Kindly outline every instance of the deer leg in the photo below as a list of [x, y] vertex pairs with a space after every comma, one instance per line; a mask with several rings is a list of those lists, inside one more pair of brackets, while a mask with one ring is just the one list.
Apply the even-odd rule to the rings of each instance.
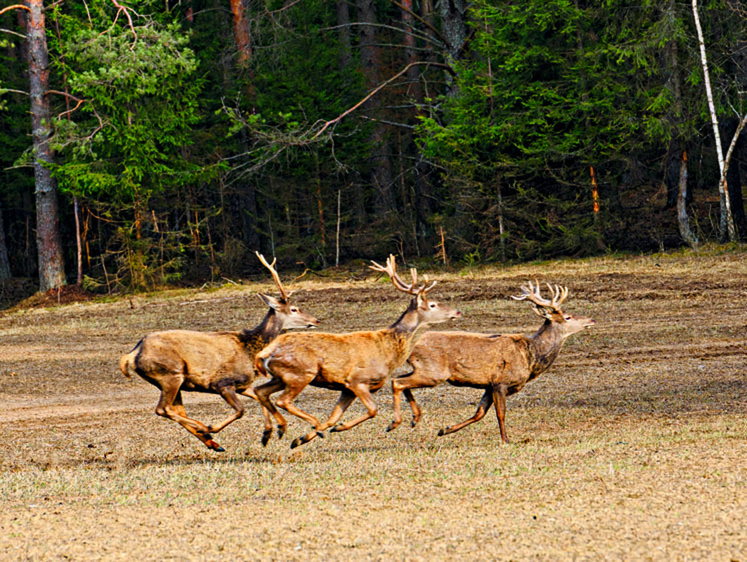
[[[294, 405], [293, 401], [307, 385], [310, 381], [292, 386], [288, 386], [284, 382], [285, 386], [283, 393], [277, 398], [277, 405], [293, 415], [311, 424], [318, 433], [321, 424], [317, 418]], [[290, 447], [293, 448], [293, 443]]]
[[218, 424], [212, 424], [208, 426], [208, 431], [211, 433], [218, 433], [228, 425], [240, 418], [244, 415], [244, 405], [239, 399], [236, 393], [235, 386], [229, 385], [219, 389], [219, 392], [222, 398], [235, 410], [234, 414]]
[[278, 439], [281, 439], [285, 433], [287, 426], [286, 420], [270, 400], [270, 395], [283, 389], [285, 385], [281, 379], [273, 378], [271, 380], [256, 387], [252, 391], [255, 397], [262, 405], [264, 421], [264, 429], [261, 442], [263, 446], [266, 446], [270, 439], [272, 434], [272, 416], [278, 423]]
[[376, 416], [378, 409], [374, 401], [369, 388], [367, 384], [359, 383], [359, 384], [349, 387], [349, 389], [354, 395], [360, 399], [367, 411], [366, 413], [359, 417], [346, 423], [342, 423], [333, 427], [329, 432], [339, 432], [351, 429], [361, 423]]
[[177, 422], [203, 442], [208, 448], [222, 453], [224, 450], [218, 443], [213, 440], [209, 430], [204, 424], [187, 416], [181, 399], [180, 388], [183, 381], [181, 378], [164, 383], [161, 387], [161, 396], [156, 408], [156, 414], [167, 418]]
[[496, 412], [499, 424], [501, 438], [504, 443], [509, 443], [505, 429], [506, 396], [507, 390], [506, 385], [495, 385], [492, 389], [492, 397]]
[[422, 411], [415, 399], [411, 389], [405, 389], [403, 392], [408, 403], [411, 409], [413, 416], [411, 423], [411, 427], [414, 428], [420, 420], [422, 416]]
[[447, 427], [438, 431], [438, 436], [441, 436], [453, 433], [462, 429], [467, 426], [480, 420], [485, 416], [493, 401], [492, 390], [488, 389], [484, 394], [473, 417], [470, 418], [456, 425]]
[[328, 419], [320, 426], [319, 430], [310, 432], [294, 440], [291, 448], [307, 443], [318, 436], [325, 436], [322, 432], [331, 427], [337, 422], [352, 403], [356, 397], [350, 390], [344, 389], [341, 393], [339, 398]]
[[413, 414], [413, 420], [411, 426], [414, 428], [419, 421], [422, 413], [413, 396], [411, 389], [415, 388], [434, 387], [444, 381], [439, 377], [435, 377], [422, 373], [417, 369], [408, 375], [392, 379], [393, 413], [394, 419], [386, 430], [391, 431], [399, 426], [402, 422], [401, 405], [401, 397], [400, 395], [403, 391]]
[[[264, 406], [260, 402], [258, 397], [252, 388], [247, 388], [238, 392], [238, 393], [253, 399], [260, 403], [264, 420], [263, 445], [266, 445], [270, 438], [272, 433], [272, 413]], [[278, 429], [279, 439], [283, 437], [287, 423], [282, 415], [276, 411], [276, 415], [279, 419]]]

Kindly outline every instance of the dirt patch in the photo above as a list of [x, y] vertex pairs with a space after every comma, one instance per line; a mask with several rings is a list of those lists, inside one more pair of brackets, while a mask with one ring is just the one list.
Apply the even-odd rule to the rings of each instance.
[[[81, 302], [17, 309], [0, 317], [0, 426], [8, 446], [0, 457], [0, 549], [9, 559], [120, 558], [127, 557], [209, 559], [445, 559], [467, 557], [557, 560], [586, 559], [745, 560], [747, 537], [742, 521], [747, 510], [747, 315], [747, 256], [745, 252], [553, 262], [505, 268], [476, 268], [431, 276], [439, 281], [433, 296], [462, 308], [465, 318], [447, 328], [491, 333], [534, 332], [540, 322], [527, 305], [510, 299], [529, 278], [569, 286], [568, 310], [594, 316], [596, 327], [570, 338], [552, 368], [508, 400], [507, 429], [513, 444], [501, 446], [494, 414], [456, 434], [437, 438], [437, 430], [472, 416], [482, 392], [445, 386], [415, 391], [425, 415], [416, 429], [409, 429], [409, 410], [401, 427], [387, 434], [391, 396], [387, 386], [375, 396], [380, 415], [347, 433], [332, 434], [291, 451], [289, 440], [309, 431], [307, 425], [289, 415], [289, 435], [261, 447], [262, 415], [254, 402], [247, 402], [247, 415], [217, 436], [226, 453], [212, 453], [181, 427], [154, 414], [159, 392], [141, 379], [125, 379], [117, 369], [118, 358], [148, 332], [171, 328], [214, 330], [253, 327], [265, 312], [255, 292], [272, 290], [270, 282], [216, 290], [145, 295], [114, 302]], [[324, 321], [320, 329], [336, 332], [384, 327], [394, 322], [408, 302], [387, 283], [370, 276], [339, 280], [306, 276], [290, 285], [300, 306]], [[184, 403], [189, 414], [207, 423], [225, 418], [230, 409], [217, 396], [186, 394]], [[338, 393], [310, 388], [298, 398], [298, 405], [320, 417], [331, 410]], [[344, 418], [351, 419], [363, 410], [355, 404]]]

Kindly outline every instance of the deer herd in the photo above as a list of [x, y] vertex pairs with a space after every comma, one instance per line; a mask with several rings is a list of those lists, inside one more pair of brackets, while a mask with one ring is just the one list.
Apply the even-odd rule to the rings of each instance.
[[[178, 423], [214, 451], [225, 451], [212, 436], [243, 416], [245, 408], [238, 394], [258, 400], [264, 416], [263, 446], [271, 440], [275, 420], [279, 439], [285, 434], [288, 423], [277, 407], [310, 424], [312, 430], [292, 441], [291, 449], [331, 432], [346, 431], [377, 415], [378, 409], [372, 396], [391, 379], [394, 418], [386, 431], [395, 430], [402, 422], [401, 399], [403, 392], [412, 412], [412, 428], [419, 422], [422, 414], [411, 389], [437, 386], [442, 383], [485, 390], [473, 417], [438, 431], [439, 436], [451, 434], [483, 418], [493, 404], [496, 411], [502, 441], [508, 443], [505, 425], [506, 397], [520, 391], [524, 385], [550, 367], [568, 336], [595, 324], [593, 319], [565, 313], [560, 306], [568, 296], [568, 288], [548, 285], [550, 300], [541, 296], [539, 284], [529, 282], [514, 299], [528, 301], [544, 322], [534, 335], [425, 331], [426, 327], [460, 317], [462, 312], [428, 297], [437, 282], [419, 284], [416, 268], [411, 269], [411, 283], [404, 282], [396, 272], [395, 256], [388, 257], [385, 267], [373, 261], [370, 269], [387, 274], [396, 289], [413, 297], [408, 307], [394, 323], [384, 329], [346, 333], [282, 332], [296, 328], [314, 328], [320, 321], [292, 304], [275, 268], [276, 259], [271, 264], [258, 252], [257, 257], [271, 274], [281, 297], [258, 295], [269, 308], [264, 318], [254, 329], [235, 332], [208, 332], [173, 330], [150, 333], [120, 359], [120, 370], [129, 378], [135, 373], [162, 391], [155, 412]], [[181, 397], [182, 390], [218, 394], [234, 409], [233, 414], [217, 424], [207, 425], [187, 415]], [[295, 405], [295, 400], [309, 385], [339, 392], [339, 398], [325, 422]], [[342, 424], [342, 416], [358, 397], [366, 413]], [[394, 371], [406, 364], [411, 372], [392, 378]], [[253, 386], [258, 377], [269, 377], [269, 381]], [[273, 403], [271, 396], [280, 393]]]

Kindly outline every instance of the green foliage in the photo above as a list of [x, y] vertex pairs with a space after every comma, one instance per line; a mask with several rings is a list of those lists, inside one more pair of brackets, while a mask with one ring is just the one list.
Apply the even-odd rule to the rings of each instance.
[[182, 158], [181, 150], [190, 143], [191, 129], [199, 119], [198, 103], [201, 81], [194, 76], [197, 68], [193, 52], [187, 47], [188, 39], [174, 24], [162, 26], [151, 21], [131, 29], [120, 24], [103, 30], [96, 26], [84, 27], [69, 35], [59, 47], [65, 52], [64, 67], [70, 92], [79, 99], [86, 100], [78, 112], [64, 115], [57, 120], [56, 144], [67, 158], [54, 170], [62, 189], [97, 200], [128, 202], [138, 200], [143, 207], [152, 195], [167, 188], [173, 188], [200, 180], [201, 169]]

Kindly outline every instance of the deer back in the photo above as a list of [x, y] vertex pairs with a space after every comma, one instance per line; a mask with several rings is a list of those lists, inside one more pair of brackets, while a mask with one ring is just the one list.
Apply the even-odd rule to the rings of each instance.
[[427, 332], [416, 345], [407, 362], [414, 368], [441, 378], [457, 386], [485, 387], [495, 384], [518, 384], [527, 378], [531, 361], [531, 354], [528, 340], [522, 335], [492, 335], [463, 332]]

